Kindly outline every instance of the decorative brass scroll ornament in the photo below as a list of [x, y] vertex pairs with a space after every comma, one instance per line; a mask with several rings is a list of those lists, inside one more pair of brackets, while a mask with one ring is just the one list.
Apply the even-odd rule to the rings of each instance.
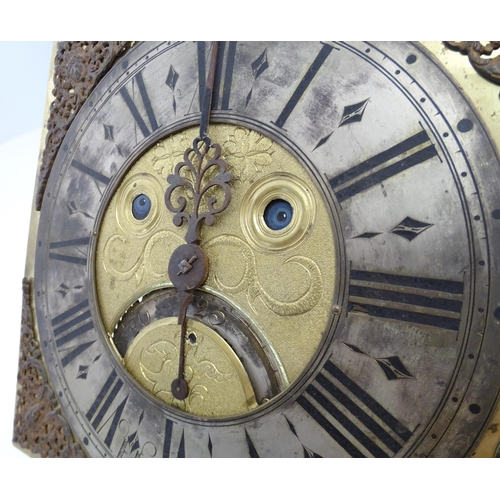
[[495, 83], [500, 84], [500, 54], [493, 58], [486, 58], [481, 56], [489, 56], [496, 50], [500, 48], [500, 41], [490, 41], [488, 44], [484, 45], [479, 41], [463, 41], [459, 42], [451, 41], [445, 41], [444, 44], [449, 48], [453, 50], [458, 50], [461, 54], [467, 55], [471, 64], [477, 72], [485, 78]]
[[62, 414], [50, 385], [42, 359], [39, 343], [35, 336], [31, 306], [31, 286], [28, 278], [23, 278], [23, 300], [20, 355], [18, 374], [18, 386], [14, 426], [13, 442], [26, 449], [45, 458], [50, 457], [85, 457], [80, 447], [75, 440], [68, 424]]
[[67, 41], [58, 43], [54, 64], [53, 88], [52, 94], [56, 97], [50, 106], [50, 115], [46, 126], [48, 131], [38, 179], [36, 198], [36, 210], [40, 212], [44, 193], [51, 169], [60, 146], [75, 116], [99, 81], [113, 65], [116, 59], [125, 53], [134, 43], [129, 41]]

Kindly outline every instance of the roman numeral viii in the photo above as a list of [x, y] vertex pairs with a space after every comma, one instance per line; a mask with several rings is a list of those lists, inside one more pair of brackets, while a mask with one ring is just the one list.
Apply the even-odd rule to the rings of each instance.
[[421, 324], [458, 332], [463, 299], [464, 285], [462, 281], [456, 281], [406, 276], [375, 272], [356, 270], [352, 269], [350, 273], [349, 298], [348, 311], [363, 313], [373, 316], [395, 320]]
[[86, 414], [86, 417], [97, 432], [100, 432], [105, 426], [111, 420], [104, 442], [106, 446], [110, 447], [115, 434], [127, 401], [128, 397], [127, 395], [112, 413], [104, 420], [108, 411], [116, 398], [123, 385], [123, 381], [118, 376], [114, 369], [105, 382], [102, 388]]
[[350, 455], [358, 458], [370, 456], [379, 457], [388, 457], [397, 453], [412, 435], [411, 431], [384, 408], [332, 362], [328, 360], [324, 367], [313, 382], [306, 389], [305, 393], [299, 397], [297, 401], [308, 414]]
[[330, 179], [329, 183], [336, 194], [337, 199], [341, 202], [401, 172], [424, 162], [437, 155], [436, 147], [430, 143], [430, 138], [424, 130], [405, 140], [338, 175]]

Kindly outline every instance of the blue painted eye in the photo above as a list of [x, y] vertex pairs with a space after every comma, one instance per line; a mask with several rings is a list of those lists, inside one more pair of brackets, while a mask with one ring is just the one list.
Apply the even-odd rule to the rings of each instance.
[[270, 202], [265, 209], [264, 214], [264, 221], [269, 228], [273, 230], [279, 230], [283, 229], [289, 225], [292, 219], [293, 213], [293, 209], [289, 202], [281, 199], [275, 199]]
[[151, 201], [149, 197], [143, 194], [140, 194], [133, 200], [132, 205], [132, 213], [135, 219], [142, 220], [146, 218], [150, 212], [151, 208]]

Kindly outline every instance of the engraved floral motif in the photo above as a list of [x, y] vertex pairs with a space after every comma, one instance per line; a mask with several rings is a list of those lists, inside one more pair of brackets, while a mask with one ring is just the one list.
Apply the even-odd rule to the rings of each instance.
[[253, 182], [263, 170], [263, 168], [271, 164], [273, 151], [271, 140], [254, 131], [238, 127], [223, 145], [223, 149], [234, 174], [234, 179], [244, 182]]
[[188, 345], [188, 353], [189, 363], [185, 367], [184, 377], [190, 388], [188, 398], [182, 401], [175, 399], [171, 391], [171, 381], [175, 377], [178, 366], [178, 347], [180, 340], [180, 334], [175, 334], [173, 341], [165, 339], [155, 342], [141, 352], [139, 365], [140, 371], [147, 385], [151, 385], [151, 389], [154, 394], [186, 411], [192, 412], [196, 405], [200, 405], [209, 394], [209, 390], [204, 383], [196, 383], [205, 377], [218, 383], [223, 383], [236, 377], [236, 372], [230, 364], [226, 363], [225, 370], [215, 365], [210, 359], [209, 351], [204, 345], [204, 337], [198, 333], [195, 345]]
[[170, 137], [157, 144], [154, 149], [155, 158], [153, 160], [153, 169], [158, 175], [164, 179], [168, 177], [168, 175], [173, 173], [173, 166], [182, 161], [184, 153], [191, 145], [191, 141], [183, 132]]

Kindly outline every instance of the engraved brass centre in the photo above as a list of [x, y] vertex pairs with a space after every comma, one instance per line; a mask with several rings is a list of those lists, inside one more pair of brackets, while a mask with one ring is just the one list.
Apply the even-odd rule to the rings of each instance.
[[[208, 277], [201, 290], [219, 298], [238, 310], [252, 322], [252, 327], [271, 356], [283, 388], [298, 377], [313, 357], [331, 323], [336, 276], [335, 234], [326, 201], [308, 172], [297, 159], [281, 146], [259, 133], [236, 125], [214, 124], [209, 127], [212, 141], [221, 145], [221, 154], [231, 174], [231, 204], [219, 215], [215, 226], [201, 226], [201, 246], [209, 261]], [[99, 306], [103, 322], [111, 339], [116, 327], [130, 306], [152, 291], [173, 288], [167, 271], [172, 252], [184, 242], [185, 227], [176, 227], [163, 199], [168, 186], [167, 180], [196, 136], [199, 129], [193, 127], [162, 140], [143, 155], [131, 168], [112, 197], [102, 220], [96, 254], [96, 280]], [[132, 354], [126, 354], [125, 365], [138, 380], [142, 377], [143, 357], [158, 356], [153, 363], [156, 371], [167, 354], [151, 348], [152, 342], [174, 342], [175, 330], [171, 324], [163, 320], [148, 333], [141, 332], [141, 338], [148, 337], [148, 347], [138, 340]], [[274, 231], [264, 223], [265, 207], [275, 199], [286, 200], [294, 210], [288, 227]], [[203, 346], [210, 346], [210, 362], [217, 366], [223, 352], [236, 372], [234, 359], [216, 342], [214, 334], [188, 323], [203, 339]], [[138, 194], [145, 194], [152, 202], [151, 210], [143, 220], [135, 220], [131, 212], [132, 202]], [[244, 404], [247, 410], [251, 408], [249, 392], [239, 388], [244, 396], [232, 396], [231, 411], [239, 413]], [[173, 404], [164, 391], [155, 389], [155, 382], [146, 382], [145, 388], [169, 404]], [[209, 404], [202, 414], [189, 405], [186, 411], [206, 416], [216, 414]], [[192, 202], [190, 190], [177, 188], [176, 196], [184, 196], [188, 204]], [[187, 354], [186, 366], [193, 371], [194, 358]], [[241, 387], [246, 386], [240, 373], [238, 379]]]

